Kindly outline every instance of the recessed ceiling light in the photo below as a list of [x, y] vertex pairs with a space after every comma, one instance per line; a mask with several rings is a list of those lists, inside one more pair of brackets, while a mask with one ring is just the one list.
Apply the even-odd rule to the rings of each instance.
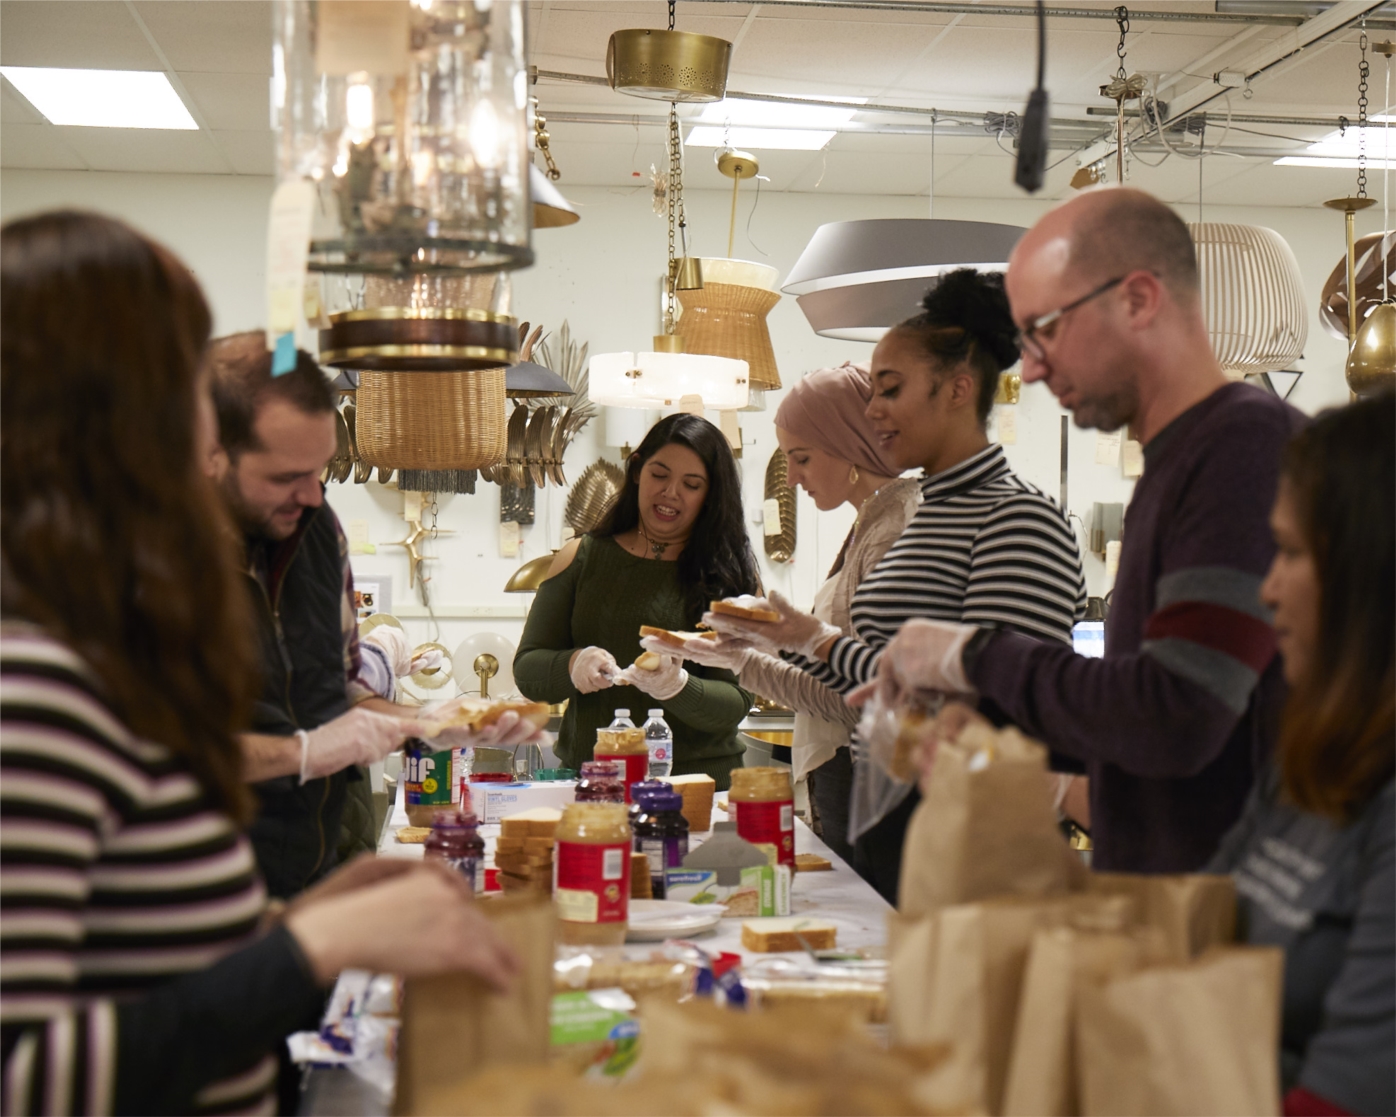
[[[1308, 146], [1304, 155], [1288, 156], [1275, 160], [1275, 165], [1357, 169], [1359, 152], [1359, 128], [1350, 124], [1345, 131], [1334, 131]], [[1365, 145], [1368, 165], [1374, 169], [1396, 165], [1396, 150], [1388, 151], [1385, 127], [1368, 129]], [[1380, 115], [1370, 118], [1372, 124], [1384, 125], [1389, 121], [1396, 122], [1396, 116]], [[1396, 139], [1391, 146], [1396, 149]]]
[[837, 127], [851, 119], [864, 103], [863, 99], [849, 100], [847, 108], [824, 105], [807, 105], [729, 98], [705, 105], [686, 141], [693, 146], [733, 146], [758, 149], [821, 150], [837, 133]]
[[199, 127], [163, 72], [21, 67], [4, 66], [0, 71], [29, 102], [53, 125], [96, 127], [195, 130]]

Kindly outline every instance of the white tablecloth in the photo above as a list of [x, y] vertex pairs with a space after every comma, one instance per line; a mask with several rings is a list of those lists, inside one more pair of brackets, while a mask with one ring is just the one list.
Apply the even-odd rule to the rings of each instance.
[[[797, 816], [796, 821], [796, 853], [816, 853], [832, 862], [833, 871], [796, 873], [792, 886], [791, 915], [817, 916], [835, 923], [838, 928], [837, 943], [840, 948], [880, 948], [886, 943], [886, 917], [891, 908], [882, 897], [830, 849]], [[380, 837], [379, 853], [384, 856], [421, 859], [423, 845], [398, 843], [395, 831], [408, 824], [400, 784], [394, 806]], [[724, 920], [717, 930], [691, 939], [709, 952], [727, 951], [752, 956], [741, 948], [741, 919]], [[480, 830], [491, 860], [499, 826], [482, 826]], [[716, 821], [724, 820], [727, 816], [716, 804], [712, 815]], [[691, 843], [700, 844], [711, 832], [691, 835]], [[725, 803], [726, 793], [719, 793], [715, 800]]]

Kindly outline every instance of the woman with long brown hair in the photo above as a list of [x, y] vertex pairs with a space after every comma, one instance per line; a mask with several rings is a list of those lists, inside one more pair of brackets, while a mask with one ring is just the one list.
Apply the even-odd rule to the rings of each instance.
[[1286, 1114], [1390, 1114], [1396, 1111], [1396, 745], [1396, 418], [1396, 398], [1389, 394], [1325, 414], [1288, 446], [1271, 520], [1278, 550], [1260, 594], [1271, 610], [1290, 693], [1273, 762], [1253, 791], [1245, 812], [1208, 868], [1236, 876], [1243, 939], [1284, 948], [1286, 957], [1281, 1057]]
[[437, 868], [361, 860], [270, 919], [248, 841], [239, 828], [250, 808], [237, 739], [253, 695], [250, 641], [232, 561], [234, 539], [204, 472], [216, 434], [202, 360], [212, 326], [208, 306], [190, 272], [172, 254], [116, 221], [84, 213], [52, 213], [14, 222], [0, 231], [0, 795], [4, 904], [0, 912], [0, 987], [6, 1112], [194, 1112], [260, 1108], [269, 1103], [279, 1041], [321, 1005], [324, 988], [344, 966], [426, 973], [466, 967], [502, 983], [516, 965], [460, 882]]

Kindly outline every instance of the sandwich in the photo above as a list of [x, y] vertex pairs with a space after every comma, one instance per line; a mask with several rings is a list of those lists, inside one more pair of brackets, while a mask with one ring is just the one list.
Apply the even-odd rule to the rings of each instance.
[[765, 622], [776, 622], [780, 620], [780, 613], [758, 603], [764, 600], [747, 594], [739, 597], [710, 601], [710, 611], [716, 614], [725, 615], [752, 621]]
[[449, 728], [465, 728], [477, 732], [496, 723], [506, 712], [513, 711], [537, 729], [545, 728], [549, 720], [549, 706], [545, 703], [516, 700], [479, 698], [466, 696], [454, 700], [435, 710], [425, 711], [421, 721], [425, 736], [432, 737]]
[[683, 652], [691, 640], [718, 640], [718, 634], [712, 631], [696, 632], [678, 632], [647, 625], [641, 625], [639, 631], [641, 637], [653, 637], [668, 647], [672, 647], [679, 652]]

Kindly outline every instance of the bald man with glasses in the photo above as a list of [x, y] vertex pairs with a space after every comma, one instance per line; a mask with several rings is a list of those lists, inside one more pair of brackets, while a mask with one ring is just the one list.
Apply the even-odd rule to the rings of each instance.
[[1144, 446], [1145, 469], [1128, 510], [1103, 659], [989, 628], [924, 621], [909, 621], [885, 651], [876, 683], [889, 699], [912, 687], [972, 692], [992, 700], [1025, 731], [1051, 746], [1060, 765], [1089, 774], [1094, 864], [1101, 870], [1172, 872], [1201, 869], [1237, 816], [1274, 741], [1284, 691], [1273, 628], [1257, 593], [1275, 550], [1267, 521], [1276, 491], [1282, 448], [1305, 419], [1273, 395], [1226, 379], [1211, 348], [1202, 313], [1196, 257], [1187, 227], [1167, 206], [1141, 191], [1114, 187], [1081, 195], [1048, 213], [1017, 245], [1005, 282], [1020, 335], [1023, 380], [1044, 382], [1081, 427], [1109, 431], [1126, 427]]

